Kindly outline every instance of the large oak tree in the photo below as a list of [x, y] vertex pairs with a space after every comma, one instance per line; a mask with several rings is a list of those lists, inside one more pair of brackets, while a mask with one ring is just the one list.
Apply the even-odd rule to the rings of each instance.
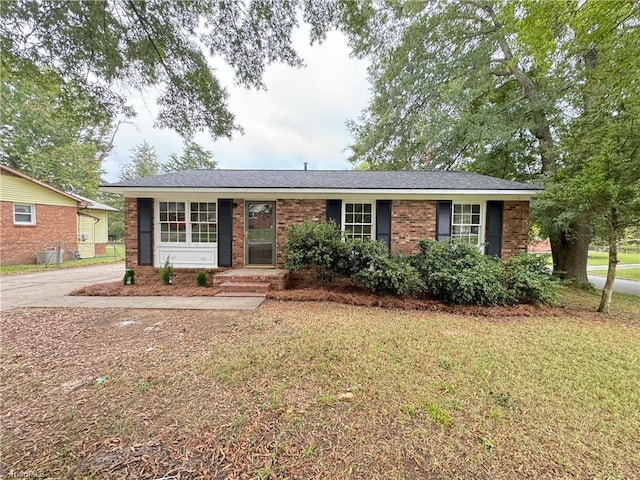
[[[632, 1], [611, 1], [459, 0], [452, 1], [397, 2], [393, 1], [343, 3], [341, 25], [350, 37], [355, 52], [371, 59], [370, 77], [373, 87], [373, 98], [362, 116], [351, 125], [354, 138], [352, 161], [372, 168], [445, 169], [466, 169], [510, 179], [548, 183], [575, 153], [565, 139], [574, 124], [603, 98], [589, 94], [589, 86], [596, 80], [607, 87], [611, 96], [637, 95], [637, 88], [628, 86], [639, 78], [637, 33], [639, 25], [640, 6]], [[570, 277], [585, 282], [588, 244], [593, 228], [593, 211], [575, 211], [561, 228], [549, 221], [543, 224], [551, 238], [555, 269]]]

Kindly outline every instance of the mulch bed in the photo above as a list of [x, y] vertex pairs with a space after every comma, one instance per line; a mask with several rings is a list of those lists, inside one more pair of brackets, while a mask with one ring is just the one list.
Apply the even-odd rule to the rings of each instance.
[[[385, 295], [375, 294], [363, 287], [341, 278], [329, 285], [317, 285], [305, 278], [292, 277], [288, 290], [272, 290], [265, 295], [267, 299], [286, 301], [332, 302], [349, 305], [396, 309], [440, 312], [470, 316], [505, 317], [522, 316], [527, 317], [539, 315], [556, 316], [567, 313], [563, 309], [555, 307], [528, 305], [490, 307], [469, 305], [447, 305], [428, 298]], [[71, 292], [71, 296], [179, 296], [183, 297], [204, 296], [215, 296], [221, 290], [211, 287], [198, 287], [189, 282], [181, 282], [171, 285], [162, 285], [157, 282], [147, 282], [143, 281], [132, 285], [123, 285], [120, 281], [87, 286]]]

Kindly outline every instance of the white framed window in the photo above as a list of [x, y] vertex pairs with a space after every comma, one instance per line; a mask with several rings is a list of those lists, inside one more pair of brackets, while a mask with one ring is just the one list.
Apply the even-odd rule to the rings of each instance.
[[186, 243], [187, 239], [186, 211], [185, 202], [159, 202], [160, 241], [163, 243]]
[[374, 230], [374, 212], [373, 203], [364, 203], [344, 202], [343, 223], [343, 230], [346, 238], [363, 240], [373, 238]]
[[482, 205], [474, 203], [453, 203], [453, 209], [452, 222], [451, 241], [455, 243], [461, 243], [480, 246], [481, 242], [482, 220]]
[[159, 242], [165, 244], [179, 244], [184, 245], [210, 243], [217, 243], [217, 202], [172, 202], [160, 201], [158, 214], [160, 235]]
[[215, 243], [217, 238], [217, 204], [214, 202], [190, 202], [190, 221], [191, 239], [192, 243]]
[[13, 204], [13, 220], [14, 224], [19, 225], [36, 225], [36, 212], [35, 205], [31, 204]]

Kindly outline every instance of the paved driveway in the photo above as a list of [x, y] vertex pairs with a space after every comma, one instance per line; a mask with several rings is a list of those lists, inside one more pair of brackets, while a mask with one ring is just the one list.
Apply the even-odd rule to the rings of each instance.
[[[614, 286], [613, 291], [615, 292], [636, 295], [640, 296], [640, 282], [631, 280], [616, 278], [614, 282]], [[602, 276], [588, 275], [589, 281], [598, 289], [603, 289], [607, 277]]]
[[78, 288], [92, 284], [109, 282], [122, 279], [124, 272], [124, 262], [74, 268], [45, 270], [40, 272], [10, 275], [4, 275], [0, 277], [0, 311], [28, 305], [37, 301], [44, 301], [61, 297]]

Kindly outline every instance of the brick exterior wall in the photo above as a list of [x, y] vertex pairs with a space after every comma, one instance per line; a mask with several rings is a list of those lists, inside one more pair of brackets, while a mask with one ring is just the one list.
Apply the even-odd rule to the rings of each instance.
[[502, 243], [502, 258], [507, 259], [510, 257], [527, 251], [528, 239], [529, 217], [529, 201], [504, 201], [503, 220]]
[[233, 268], [244, 268], [244, 250], [245, 228], [245, 206], [244, 199], [233, 199], [234, 204], [232, 216], [232, 233], [233, 237], [232, 248], [232, 264]]
[[137, 198], [124, 198], [124, 221], [125, 233], [124, 237], [125, 249], [125, 265], [126, 269], [135, 269], [137, 274], [138, 258], [138, 234], [137, 211]]
[[[434, 239], [436, 235], [436, 202], [431, 200], [393, 200], [392, 205], [392, 229], [391, 248], [394, 253], [406, 254], [417, 252], [417, 242], [422, 239]], [[324, 222], [326, 218], [326, 201], [322, 199], [278, 199], [276, 203], [276, 268], [284, 268], [284, 257], [281, 247], [286, 239], [286, 230], [290, 225], [301, 223], [307, 219]], [[529, 201], [504, 201], [504, 213], [502, 247], [502, 255], [504, 259], [516, 254], [526, 251], [528, 238]], [[124, 206], [125, 214], [125, 230], [126, 268], [134, 268], [138, 276], [157, 276], [157, 268], [146, 266], [138, 267], [137, 262], [138, 251], [137, 244], [137, 203], [135, 198], [125, 198]], [[244, 268], [245, 264], [244, 252], [245, 226], [245, 200], [237, 198], [232, 201], [237, 205], [233, 208], [233, 253], [232, 258], [233, 268]], [[193, 270], [195, 279], [197, 270]]]
[[284, 253], [281, 247], [286, 240], [286, 231], [289, 226], [302, 223], [306, 220], [312, 220], [318, 222], [322, 222], [326, 221], [326, 200], [316, 199], [303, 200], [301, 199], [278, 199], [276, 205], [276, 220], [277, 224], [276, 239], [276, 264], [277, 268], [284, 268]]
[[63, 261], [72, 260], [74, 252], [77, 248], [77, 211], [75, 207], [37, 204], [35, 208], [36, 212], [36, 225], [13, 225], [13, 203], [2, 201], [0, 209], [0, 262], [5, 265], [32, 264], [36, 263], [35, 252], [43, 251], [48, 247], [60, 247], [64, 252]]
[[95, 255], [98, 256], [106, 256], [107, 252], [107, 248], [108, 244], [106, 243], [95, 243]]
[[436, 201], [410, 200], [395, 200], [392, 202], [391, 245], [392, 252], [400, 254], [407, 254], [417, 252], [417, 242], [422, 239], [434, 239], [436, 235]]

